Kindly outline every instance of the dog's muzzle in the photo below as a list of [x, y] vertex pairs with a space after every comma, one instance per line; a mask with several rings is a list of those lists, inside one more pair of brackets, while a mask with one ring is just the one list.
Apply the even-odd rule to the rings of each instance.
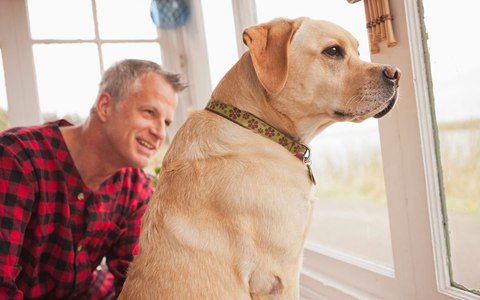
[[380, 118], [386, 115], [394, 106], [396, 102], [397, 97], [397, 93], [396, 91], [394, 97], [390, 100], [388, 106], [383, 110], [375, 115], [374, 114], [374, 118]]
[[398, 68], [389, 66], [385, 66], [383, 72], [384, 77], [386, 81], [393, 84], [395, 88], [395, 91], [393, 96], [388, 102], [388, 104], [386, 108], [380, 112], [375, 115], [374, 114], [374, 118], [380, 118], [386, 115], [394, 106], [398, 97], [398, 88], [399, 84], [398, 84], [400, 76], [401, 76], [401, 72]]

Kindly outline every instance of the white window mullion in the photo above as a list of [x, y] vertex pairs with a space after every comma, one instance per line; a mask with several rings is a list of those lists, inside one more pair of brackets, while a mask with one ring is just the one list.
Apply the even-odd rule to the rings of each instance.
[[440, 290], [448, 290], [450, 286], [450, 277], [448, 269], [448, 261], [444, 228], [441, 204], [440, 188], [438, 178], [437, 155], [435, 141], [430, 98], [427, 75], [429, 71], [426, 64], [426, 59], [424, 55], [425, 39], [426, 38], [422, 32], [422, 26], [418, 12], [418, 5], [417, 1], [406, 1], [406, 9], [409, 17], [408, 28], [412, 45], [411, 58], [415, 79], [417, 104], [419, 116], [419, 128], [422, 138], [423, 160], [425, 167], [426, 185], [433, 244], [433, 251], [436, 270], [436, 274], [437, 284]]
[[30, 36], [27, 9], [25, 1], [11, 0], [0, 0], [0, 42], [2, 49], [8, 105], [8, 116], [10, 126], [21, 126], [38, 124], [41, 120], [33, 58], [32, 47], [30, 40]]
[[192, 109], [196, 109], [200, 108], [207, 103], [211, 93], [211, 83], [203, 21], [202, 7], [200, 1], [188, 0], [187, 3], [190, 7], [190, 18], [184, 26], [174, 30], [159, 30], [160, 39], [162, 45], [169, 45], [162, 48], [162, 64], [168, 71], [182, 74], [189, 87], [179, 94], [179, 100], [174, 121], [169, 131], [172, 137], [186, 119]]
[[410, 45], [407, 33], [407, 25], [404, 4], [398, 1], [390, 1], [394, 22], [396, 37], [398, 43], [395, 48], [388, 48], [383, 45], [379, 53], [371, 57], [373, 62], [390, 64], [401, 68], [402, 76], [400, 80], [400, 97], [395, 109], [379, 122], [388, 204], [395, 272], [397, 282], [407, 299], [437, 299], [435, 275], [433, 263], [433, 249], [431, 240], [426, 188], [421, 145], [413, 72], [410, 61]]
[[257, 18], [255, 0], [232, 0], [233, 18], [234, 16], [237, 45], [237, 49], [239, 57], [244, 53], [247, 49], [243, 42], [243, 31], [244, 29], [257, 23]]
[[96, 5], [96, 0], [91, 0], [92, 12], [94, 25], [95, 35], [95, 41], [97, 46], [98, 58], [99, 56], [100, 73], [103, 74], [105, 68], [103, 55], [102, 55], [100, 35], [99, 32], [99, 26], [97, 10]]

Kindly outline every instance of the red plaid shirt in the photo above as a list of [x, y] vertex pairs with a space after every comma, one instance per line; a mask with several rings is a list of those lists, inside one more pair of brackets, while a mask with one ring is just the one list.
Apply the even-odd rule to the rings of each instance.
[[[72, 125], [63, 120], [35, 127], [10, 129], [0, 134], [0, 299], [74, 299], [106, 299], [119, 292], [126, 276], [126, 270], [137, 247], [140, 228], [140, 221], [152, 192], [152, 186], [143, 170], [128, 168], [122, 169], [105, 182], [97, 191], [93, 192], [83, 183], [64, 142], [59, 127]], [[106, 257], [108, 270], [99, 267], [102, 257]]]

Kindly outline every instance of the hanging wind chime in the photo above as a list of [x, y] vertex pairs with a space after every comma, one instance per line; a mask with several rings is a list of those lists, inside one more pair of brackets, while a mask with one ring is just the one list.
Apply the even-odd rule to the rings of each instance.
[[[390, 12], [389, 0], [363, 0], [365, 9], [366, 19], [366, 25], [368, 32], [368, 34], [371, 54], [375, 54], [379, 52], [379, 43], [385, 40], [388, 48], [396, 46], [397, 42], [394, 35], [392, 22], [393, 18]], [[350, 3], [358, 2], [360, 0], [346, 0]]]

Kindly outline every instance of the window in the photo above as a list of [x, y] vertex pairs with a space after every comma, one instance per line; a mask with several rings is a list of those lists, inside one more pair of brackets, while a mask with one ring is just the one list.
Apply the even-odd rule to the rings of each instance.
[[[480, 61], [478, 55], [470, 55], [470, 49], [479, 49], [480, 43], [479, 39], [471, 39], [469, 28], [478, 28], [480, 24], [474, 5], [468, 0], [459, 1], [452, 5], [431, 0], [423, 0], [425, 25], [428, 36], [427, 42], [430, 59], [434, 113], [438, 136], [439, 168], [441, 172], [441, 183], [443, 183], [444, 218], [446, 222], [446, 239], [449, 251], [449, 264], [451, 280], [454, 286], [480, 294], [480, 243], [477, 236], [480, 231], [480, 186], [478, 182], [480, 175], [480, 88], [478, 84]], [[459, 30], [452, 23], [460, 24], [468, 30]], [[465, 52], [459, 41], [467, 41]], [[446, 43], [445, 36], [454, 38]], [[445, 22], [445, 15], [448, 15], [449, 22]]]
[[[31, 44], [40, 111], [42, 118], [41, 122], [62, 118], [79, 125], [86, 117], [95, 101], [102, 72], [115, 62], [127, 58], [149, 59], [161, 64], [161, 52], [159, 32], [150, 18], [150, 0], [127, 0], [123, 1], [105, 0], [100, 1], [82, 0], [63, 1], [59, 0], [25, 0], [29, 28], [31, 40], [25, 42]], [[146, 171], [153, 173], [156, 166], [160, 164], [165, 149], [161, 148]]]
[[150, 1], [145, 0], [139, 1], [132, 0], [122, 1], [105, 0], [101, 1], [81, 0], [68, 1], [56, 0], [41, 1], [35, 0], [28, 0], [28, 9], [30, 28], [40, 107], [44, 121], [59, 118], [66, 118], [75, 123], [81, 122], [88, 114], [91, 107], [94, 103], [102, 71], [116, 61], [126, 58], [135, 58], [148, 59], [161, 63], [160, 45], [156, 28], [150, 18]]
[[94, 102], [100, 77], [99, 61], [95, 43], [84, 43], [80, 44], [34, 44], [33, 49], [40, 106], [44, 122], [60, 118], [65, 118], [77, 124], [87, 117], [88, 113]]
[[[388, 216], [377, 120], [369, 119], [362, 123], [337, 123], [332, 125], [311, 142], [312, 160], [317, 183], [316, 190], [317, 197], [309, 239], [309, 245], [318, 251], [333, 250], [381, 264], [393, 269], [393, 263]], [[360, 42], [360, 52], [363, 60], [370, 60], [363, 4], [352, 5], [345, 1], [330, 1], [328, 5], [305, 0], [296, 2], [293, 6], [291, 1], [263, 1], [256, 1], [259, 22], [266, 22], [279, 16], [291, 18], [306, 16], [316, 19], [324, 19], [337, 23], [351, 32]], [[371, 244], [377, 245], [372, 249]]]
[[212, 89], [216, 86], [223, 76], [236, 62], [238, 58], [238, 55], [236, 51], [235, 30], [233, 20], [232, 2], [230, 1], [202, 0], [202, 5], [205, 28], [205, 37], [207, 41], [208, 58], [211, 75]]

